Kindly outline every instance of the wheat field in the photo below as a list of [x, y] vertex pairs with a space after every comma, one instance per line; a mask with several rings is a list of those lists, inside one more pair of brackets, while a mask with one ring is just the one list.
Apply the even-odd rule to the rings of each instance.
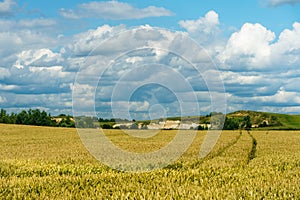
[[[110, 168], [95, 159], [86, 149], [82, 143], [75, 129], [0, 124], [0, 199], [263, 199], [300, 199], [300, 131], [223, 131], [213, 151], [206, 158], [198, 159], [198, 153], [206, 133], [205, 131], [199, 131], [189, 149], [184, 153], [180, 159], [164, 168], [144, 173], [121, 172]], [[131, 138], [120, 130], [107, 130], [106, 134], [115, 144], [121, 148], [136, 152], [153, 151], [160, 148], [172, 140], [177, 131], [162, 131], [152, 138], [146, 140]]]

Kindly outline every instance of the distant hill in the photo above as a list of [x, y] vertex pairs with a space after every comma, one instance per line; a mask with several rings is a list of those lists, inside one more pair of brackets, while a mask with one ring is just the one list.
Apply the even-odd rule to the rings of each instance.
[[[225, 116], [228, 118], [233, 118], [240, 122], [247, 116], [249, 116], [251, 121], [252, 127], [252, 128], [266, 130], [300, 130], [300, 115], [286, 114], [273, 113], [267, 112], [263, 112], [247, 110], [240, 110], [230, 113], [229, 113]], [[194, 122], [192, 123], [209, 124], [210, 120], [211, 114], [210, 115], [202, 116], [192, 116], [172, 117], [168, 117], [167, 120], [179, 120], [183, 123], [189, 123]], [[157, 122], [158, 124], [159, 119], [155, 120], [152, 120], [152, 122]], [[215, 115], [221, 115], [221, 113], [212, 113]], [[147, 121], [140, 121], [143, 122], [151, 122], [146, 120]]]
[[238, 111], [231, 113], [227, 114], [227, 117], [234, 118], [239, 118], [247, 116], [250, 116], [251, 119], [252, 127], [256, 128], [265, 129], [286, 130], [300, 129], [300, 115], [284, 114], [273, 113], [265, 112], [252, 111], [240, 110], [242, 111]]

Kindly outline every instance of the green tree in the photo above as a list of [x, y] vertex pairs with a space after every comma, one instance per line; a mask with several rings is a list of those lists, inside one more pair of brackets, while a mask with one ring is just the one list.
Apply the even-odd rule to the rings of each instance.
[[9, 115], [10, 122], [9, 123], [13, 124], [17, 124], [16, 123], [17, 114], [13, 112], [12, 112], [10, 116]]
[[28, 115], [27, 111], [24, 110], [22, 111], [18, 114], [17, 115], [16, 124], [25, 124], [27, 120], [28, 116]]
[[252, 125], [250, 116], [245, 116], [243, 119], [242, 127], [246, 129], [251, 129], [251, 127]]
[[9, 121], [11, 121], [9, 116], [6, 111], [7, 110], [1, 109], [0, 114], [0, 123], [12, 123]]
[[236, 119], [232, 118], [230, 118], [226, 117], [225, 120], [223, 128], [225, 130], [235, 130], [239, 128], [239, 123]]
[[138, 129], [139, 128], [137, 123], [133, 123], [130, 127], [130, 129]]
[[204, 130], [206, 129], [202, 126], [200, 125], [195, 129], [200, 130]]
[[113, 127], [109, 124], [103, 124], [101, 127], [101, 128], [106, 129], [112, 129]]
[[71, 120], [71, 116], [69, 114], [66, 118], [65, 123], [66, 121], [67, 127], [75, 127], [75, 125], [74, 121]]

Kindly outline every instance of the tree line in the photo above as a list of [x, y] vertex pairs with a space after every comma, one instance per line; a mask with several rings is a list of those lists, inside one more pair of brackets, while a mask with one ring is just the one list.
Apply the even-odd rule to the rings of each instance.
[[224, 123], [223, 130], [229, 130], [246, 129], [251, 129], [252, 125], [250, 116], [246, 116], [242, 118], [231, 118], [225, 117], [225, 121]]
[[[65, 127], [75, 127], [75, 121], [72, 116], [68, 115], [62, 114], [56, 117], [52, 117], [50, 114], [45, 111], [40, 111], [39, 109], [35, 109], [23, 110], [19, 113], [14, 113], [8, 114], [6, 110], [1, 109], [0, 114], [0, 123], [13, 124], [33, 125], [38, 126], [42, 126]], [[129, 122], [129, 120], [121, 119], [108, 119], [98, 118], [100, 119], [84, 116], [76, 117], [76, 127], [81, 128], [95, 128], [97, 122], [100, 123], [101, 128], [108, 129], [113, 128], [111, 123], [115, 123], [116, 121]], [[249, 129], [251, 129], [252, 123], [251, 125], [251, 120], [250, 116], [246, 116], [242, 118], [229, 118], [225, 116], [223, 130]], [[133, 123], [130, 128], [134, 129], [138, 128], [137, 123]], [[199, 125], [198, 130], [204, 130], [205, 128]], [[211, 117], [210, 115], [206, 117]], [[135, 120], [132, 121], [135, 122]]]
[[61, 120], [57, 120], [48, 113], [45, 111], [40, 111], [39, 109], [35, 109], [23, 110], [19, 113], [15, 113], [13, 112], [9, 115], [6, 110], [2, 109], [1, 108], [0, 115], [0, 123], [13, 124], [33, 125], [38, 126], [43, 126], [64, 127], [75, 127], [75, 123], [73, 119], [70, 115], [66, 115], [62, 114], [57, 117]]

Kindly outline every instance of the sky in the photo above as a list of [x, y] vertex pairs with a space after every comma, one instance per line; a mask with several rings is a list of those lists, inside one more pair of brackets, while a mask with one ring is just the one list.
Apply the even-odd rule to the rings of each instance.
[[205, 114], [215, 111], [227, 113], [239, 110], [252, 110], [283, 113], [300, 113], [300, 0], [247, 0], [238, 2], [231, 0], [225, 2], [214, 0], [188, 0], [184, 1], [158, 0], [147, 1], [143, 0], [102, 1], [64, 0], [59, 1], [15, 0], [1, 0], [0, 7], [0, 107], [12, 112], [18, 112], [24, 109], [42, 109], [56, 116], [61, 113], [79, 115], [93, 115], [104, 118], [118, 117], [132, 119], [145, 119], [172, 116]]

